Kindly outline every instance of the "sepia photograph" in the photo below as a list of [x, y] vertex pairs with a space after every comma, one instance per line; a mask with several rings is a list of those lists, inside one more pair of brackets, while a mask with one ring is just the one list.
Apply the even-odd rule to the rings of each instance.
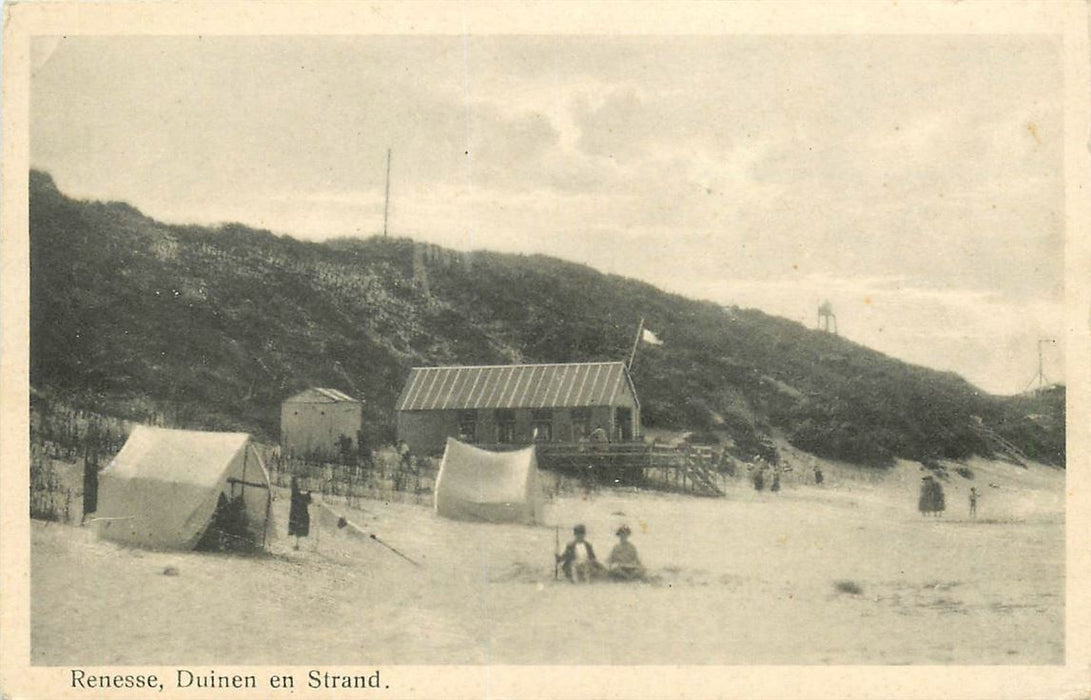
[[294, 667], [294, 686], [351, 698], [388, 691], [396, 667], [905, 666], [1064, 667], [1072, 658], [1069, 542], [1073, 397], [1091, 364], [1072, 344], [1072, 271], [1086, 251], [1073, 243], [1070, 143], [1088, 141], [1072, 129], [1066, 37], [1058, 32], [746, 32], [472, 31], [455, 24], [448, 31], [254, 32], [32, 32], [26, 38], [26, 158], [17, 177], [26, 230], [4, 229], [25, 244], [25, 396], [5, 392], [5, 414], [21, 405], [25, 459], [4, 459], [5, 478], [17, 471], [26, 541], [28, 667], [59, 670], [72, 697], [145, 688], [224, 698], [232, 688], [269, 693], [270, 676], [243, 667]]

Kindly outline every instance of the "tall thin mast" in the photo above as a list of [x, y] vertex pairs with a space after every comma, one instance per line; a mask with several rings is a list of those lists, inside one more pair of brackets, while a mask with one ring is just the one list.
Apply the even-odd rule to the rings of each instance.
[[388, 148], [388, 153], [386, 175], [385, 200], [384, 211], [384, 222], [383, 235], [385, 238], [388, 234], [388, 223], [389, 205], [390, 183], [391, 153], [391, 148]]
[[1046, 383], [1046, 379], [1044, 374], [1043, 353], [1042, 348], [1043, 344], [1047, 343], [1056, 342], [1050, 338], [1038, 339], [1038, 375], [1039, 391], [1043, 390]]
[[1028, 385], [1028, 387], [1037, 381], [1038, 385], [1038, 391], [1040, 392], [1045, 388], [1047, 381], [1044, 372], [1043, 349], [1043, 344], [1050, 343], [1056, 343], [1055, 339], [1049, 338], [1039, 338], [1037, 343], [1038, 355], [1038, 372]]
[[626, 368], [631, 371], [636, 352], [642, 337], [645, 319], [641, 318], [631, 354], [628, 362]]

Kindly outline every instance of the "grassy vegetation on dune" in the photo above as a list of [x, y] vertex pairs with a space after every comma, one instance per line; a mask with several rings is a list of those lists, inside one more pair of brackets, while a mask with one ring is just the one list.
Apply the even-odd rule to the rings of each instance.
[[428, 263], [429, 294], [412, 279], [413, 242], [403, 239], [344, 239], [318, 245], [236, 225], [213, 228], [163, 225], [124, 204], [73, 201], [59, 192], [48, 175], [32, 171], [30, 206], [31, 282], [31, 380], [36, 387], [90, 400], [165, 405], [188, 427], [248, 429], [268, 438], [276, 437], [280, 400], [307, 385], [331, 385], [361, 396], [372, 440], [391, 439], [394, 401], [411, 366], [459, 363], [555, 362], [625, 359], [641, 316], [666, 344], [641, 350], [634, 371], [646, 426], [726, 431], [741, 444], [754, 444], [776, 427], [797, 446], [823, 456], [872, 465], [889, 464], [893, 458], [958, 458], [995, 450], [983, 427], [1005, 437], [1031, 456], [1061, 465], [1064, 461], [1064, 388], [1038, 396], [1003, 398], [986, 395], [955, 375], [911, 366], [845, 340], [758, 311], [724, 307], [667, 294], [647, 284], [551, 258], [479, 252], [462, 256], [444, 253]]

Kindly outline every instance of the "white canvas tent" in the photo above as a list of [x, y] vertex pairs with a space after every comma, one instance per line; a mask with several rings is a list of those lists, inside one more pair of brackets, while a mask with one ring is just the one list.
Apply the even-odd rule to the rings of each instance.
[[435, 509], [438, 515], [454, 519], [493, 522], [520, 522], [530, 524], [541, 521], [541, 503], [536, 459], [534, 447], [508, 452], [490, 452], [448, 438], [444, 455], [435, 486]]
[[267, 530], [271, 532], [269, 519], [271, 496], [268, 474], [248, 434], [188, 431], [136, 426], [123, 448], [101, 474], [95, 523], [100, 537], [120, 542], [161, 549], [193, 549], [209, 527], [221, 495], [228, 499], [242, 498], [249, 538], [259, 545], [263, 545]]

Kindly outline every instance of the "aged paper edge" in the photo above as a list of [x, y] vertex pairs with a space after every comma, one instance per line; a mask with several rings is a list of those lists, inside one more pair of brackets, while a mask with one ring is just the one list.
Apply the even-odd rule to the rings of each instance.
[[[1088, 402], [1091, 383], [1091, 283], [1089, 125], [1088, 5], [1080, 2], [945, 2], [735, 3], [729, 4], [635, 3], [345, 3], [237, 2], [207, 3], [35, 2], [6, 5], [3, 44], [3, 198], [0, 249], [0, 528], [0, 621], [0, 692], [12, 699], [90, 697], [67, 686], [67, 668], [30, 667], [28, 472], [28, 293], [27, 193], [30, 37], [42, 35], [253, 35], [483, 34], [650, 35], [787, 34], [1042, 34], [1063, 37], [1065, 58], [1066, 318], [1068, 408], [1066, 663], [1062, 666], [963, 666], [897, 667], [865, 666], [659, 666], [611, 667], [447, 666], [383, 667], [392, 688], [379, 692], [388, 697], [516, 697], [541, 698], [634, 697], [856, 698], [955, 698], [1088, 697], [1091, 693], [1091, 598], [1086, 594], [1091, 566], [1087, 461], [1091, 418]], [[239, 673], [306, 672], [287, 666], [219, 668]], [[216, 697], [265, 698], [270, 691], [260, 689], [217, 693]], [[344, 697], [336, 691], [304, 691], [313, 698]], [[138, 667], [169, 676], [171, 668]], [[93, 697], [137, 697], [120, 691]]]

